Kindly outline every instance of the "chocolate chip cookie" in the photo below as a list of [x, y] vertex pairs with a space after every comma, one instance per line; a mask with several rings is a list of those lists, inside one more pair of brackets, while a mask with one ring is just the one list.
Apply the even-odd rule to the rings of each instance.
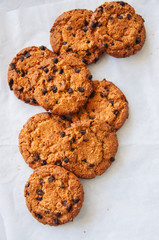
[[100, 56], [104, 51], [104, 47], [99, 49], [90, 31], [89, 25], [90, 19], [92, 15], [93, 12], [89, 10], [85, 9], [75, 9], [70, 11], [62, 13], [55, 21], [55, 22], [52, 27], [50, 33], [50, 42], [53, 49], [56, 53], [67, 53], [69, 52], [78, 54], [79, 56], [85, 64], [91, 64], [92, 62], [96, 62]]
[[39, 72], [41, 68], [40, 65], [42, 61], [44, 65], [46, 61], [47, 63], [47, 59], [53, 56], [53, 52], [43, 46], [38, 47], [34, 46], [30, 47], [28, 47], [22, 50], [14, 57], [9, 66], [8, 73], [8, 81], [10, 89], [11, 90], [13, 90], [18, 99], [19, 99], [27, 103], [34, 105], [38, 105], [37, 102], [34, 97], [34, 91], [37, 80], [36, 75], [33, 73], [38, 69]]
[[[116, 131], [121, 128], [124, 123], [128, 117], [129, 110], [128, 109], [128, 104], [127, 100], [125, 96], [120, 89], [111, 82], [108, 81], [104, 79], [105, 80], [99, 81], [93, 81], [93, 89], [94, 89], [88, 100], [87, 104], [76, 114], [70, 117], [70, 121], [71, 119], [73, 123], [79, 120], [89, 119], [92, 120], [100, 120], [105, 122], [112, 126]], [[64, 119], [68, 118], [68, 117], [63, 116], [63, 120]]]
[[27, 164], [29, 164], [30, 167], [35, 168], [38, 166], [41, 166], [46, 164], [46, 160], [48, 156], [50, 153], [50, 147], [52, 147], [57, 142], [60, 137], [61, 132], [64, 132], [66, 127], [70, 125], [70, 121], [63, 120], [59, 117], [49, 113], [41, 113], [35, 115], [29, 119], [23, 127], [19, 135], [19, 148], [22, 155]]
[[46, 67], [44, 64], [43, 69], [44, 69], [43, 73], [39, 75], [38, 80], [34, 94], [36, 100], [44, 109], [49, 110], [53, 113], [59, 115], [71, 114], [76, 112], [86, 103], [88, 98], [93, 91], [92, 82], [92, 76], [90, 72], [84, 63], [77, 57], [73, 54], [65, 54], [58, 56], [54, 57], [51, 61]]
[[50, 153], [47, 160], [46, 159], [47, 164], [53, 164], [61, 166], [72, 172], [77, 176], [81, 178], [85, 178], [89, 179], [93, 178], [97, 175], [100, 175], [106, 171], [110, 166], [115, 159], [115, 157], [118, 147], [118, 142], [117, 138], [116, 133], [112, 131], [111, 127], [107, 124], [103, 122], [98, 121], [96, 122], [88, 120], [83, 120], [71, 125], [71, 127], [66, 129], [65, 131], [61, 133], [61, 138], [57, 144], [50, 148]]
[[136, 14], [134, 8], [129, 5], [129, 4], [122, 1], [115, 2], [106, 2], [102, 5], [98, 7], [92, 15], [91, 19], [90, 24], [91, 31], [94, 37], [96, 42], [98, 43], [98, 47], [101, 48], [105, 47], [105, 52], [115, 57], [120, 58], [127, 57], [134, 54], [141, 49], [144, 43], [146, 38], [146, 34], [144, 24], [144, 20], [140, 15]]
[[61, 167], [53, 165], [44, 166], [37, 168], [29, 178], [25, 186], [24, 194], [26, 199], [26, 204], [33, 217], [41, 223], [46, 224], [53, 226], [57, 226], [68, 222], [73, 220], [79, 213], [83, 203], [84, 198], [84, 194], [83, 187], [79, 179], [75, 175]]

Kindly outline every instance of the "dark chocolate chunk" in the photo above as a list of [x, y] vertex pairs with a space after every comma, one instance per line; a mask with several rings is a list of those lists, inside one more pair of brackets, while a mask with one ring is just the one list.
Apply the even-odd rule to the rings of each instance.
[[80, 92], [84, 92], [84, 88], [83, 87], [79, 87], [78, 90]]
[[62, 45], [66, 45], [67, 43], [68, 42], [63, 42]]
[[24, 87], [20, 87], [18, 90], [19, 92], [23, 92]]
[[70, 141], [71, 144], [75, 142], [75, 138], [73, 137]]
[[127, 14], [128, 21], [129, 20], [130, 20], [132, 16], [131, 14]]
[[115, 110], [114, 113], [116, 116], [118, 115], [119, 111], [117, 110]]
[[92, 164], [89, 164], [89, 167], [94, 167], [96, 165]]
[[67, 207], [67, 211], [70, 212], [72, 208], [72, 204], [71, 204]]
[[41, 160], [41, 164], [42, 166], [47, 164], [46, 160]]
[[114, 43], [112, 41], [111, 45], [114, 46]]
[[72, 30], [72, 28], [73, 27], [69, 26], [68, 25], [67, 30]]
[[82, 58], [82, 62], [86, 64], [87, 64], [87, 60], [84, 58]]
[[89, 39], [86, 43], [88, 43], [86, 44], [90, 43]]
[[36, 191], [38, 195], [43, 195], [44, 194], [43, 190], [39, 189]]
[[57, 88], [54, 84], [53, 86], [52, 84], [51, 89], [53, 92], [54, 93], [58, 92], [57, 91]]
[[69, 46], [66, 48], [66, 52], [68, 52], [72, 50], [73, 49]]
[[30, 103], [30, 99], [28, 98], [26, 98], [25, 101], [26, 103]]
[[58, 225], [59, 224], [59, 220], [57, 218], [55, 219], [54, 220], [55, 225]]
[[92, 22], [90, 26], [93, 28], [96, 28], [98, 23], [99, 22], [93, 22], [93, 24]]
[[44, 96], [47, 92], [47, 89], [45, 88], [46, 89], [42, 89], [42, 93]]
[[95, 92], [93, 91], [90, 96], [90, 98], [93, 98], [95, 96]]
[[118, 20], [119, 19], [123, 19], [123, 16], [119, 15], [117, 15]]
[[24, 56], [27, 58], [29, 58], [31, 56], [29, 52], [26, 52]]
[[37, 104], [36, 100], [33, 98], [32, 97], [32, 102], [33, 104]]
[[42, 219], [43, 216], [42, 215], [35, 212], [34, 211], [35, 216], [39, 219]]
[[43, 184], [44, 182], [43, 178], [40, 178], [39, 181], [40, 184]]
[[66, 163], [70, 162], [68, 161], [70, 160], [66, 157], [62, 160]]
[[94, 117], [89, 116], [89, 119], [94, 120], [96, 118]]
[[29, 181], [26, 185], [26, 187], [29, 187], [30, 186], [30, 182]]
[[77, 73], [78, 73], [82, 70], [76, 68], [75, 71]]
[[41, 46], [40, 47], [41, 50], [45, 50], [45, 48], [43, 45]]
[[24, 58], [24, 56], [20, 56], [19, 59], [20, 60], [23, 62]]
[[92, 79], [92, 75], [88, 74], [87, 76], [90, 81]]
[[113, 100], [109, 100], [109, 103], [111, 103], [112, 107], [114, 103]]
[[110, 20], [112, 20], [115, 19], [111, 16], [110, 15], [108, 19]]
[[59, 74], [62, 74], [64, 72], [63, 69], [60, 69], [59, 72]]
[[58, 58], [54, 58], [53, 61], [54, 63], [58, 63]]
[[48, 73], [49, 69], [45, 67], [42, 67], [42, 68], [45, 73]]
[[86, 52], [86, 56], [90, 56], [91, 54], [89, 50], [87, 48]]
[[106, 43], [105, 42], [104, 46], [107, 50], [108, 47], [108, 44]]
[[51, 75], [49, 75], [47, 80], [48, 82], [52, 80], [53, 80], [53, 76]]
[[69, 92], [67, 93], [73, 93], [73, 89], [71, 88], [70, 87], [67, 91]]
[[80, 130], [80, 132], [83, 136], [84, 134], [85, 136], [86, 130]]
[[121, 6], [125, 6], [125, 3], [122, 1], [119, 2]]
[[33, 157], [34, 161], [38, 161], [40, 158], [39, 154], [35, 154]]
[[49, 184], [50, 183], [54, 181], [55, 179], [55, 178], [52, 174], [48, 179]]
[[24, 77], [25, 75], [25, 73], [23, 69], [21, 72], [21, 77]]
[[72, 152], [76, 149], [73, 148], [72, 147], [70, 151]]
[[125, 49], [130, 50], [130, 45], [126, 45]]
[[62, 137], [66, 136], [65, 135], [65, 132], [61, 132], [60, 135]]
[[62, 213], [59, 212], [55, 213], [56, 218], [57, 217], [60, 217], [62, 215], [60, 214]]
[[86, 163], [87, 161], [87, 159], [84, 159], [81, 161]]
[[42, 199], [42, 197], [37, 197], [36, 200], [41, 201]]
[[74, 204], [75, 203], [77, 203], [81, 200], [79, 199], [75, 198], [77, 199], [73, 199]]
[[62, 164], [60, 160], [59, 160], [57, 161], [56, 161], [55, 165], [60, 166], [62, 166]]
[[114, 162], [115, 160], [114, 156], [113, 158], [112, 156], [110, 159], [111, 162]]
[[14, 81], [13, 79], [12, 79], [10, 79], [9, 84], [10, 90], [13, 90], [12, 85], [13, 87]]
[[87, 26], [88, 26], [89, 23], [85, 20], [84, 21], [84, 25]]
[[12, 70], [16, 68], [14, 67], [16, 67], [14, 63], [10, 64], [10, 66]]
[[88, 142], [90, 140], [87, 138], [82, 140], [85, 142]]
[[67, 200], [63, 200], [65, 201], [62, 201], [62, 205], [65, 206], [67, 205]]
[[100, 96], [103, 98], [107, 97], [107, 94], [105, 94], [102, 92], [101, 91]]
[[103, 7], [101, 6], [98, 7], [98, 12], [102, 12], [103, 14]]
[[44, 212], [47, 214], [51, 213], [50, 212], [50, 210], [48, 209]]
[[87, 27], [84, 27], [82, 30], [85, 32], [87, 32]]
[[136, 38], [136, 44], [138, 44], [142, 41], [141, 40], [138, 36], [138, 38]]

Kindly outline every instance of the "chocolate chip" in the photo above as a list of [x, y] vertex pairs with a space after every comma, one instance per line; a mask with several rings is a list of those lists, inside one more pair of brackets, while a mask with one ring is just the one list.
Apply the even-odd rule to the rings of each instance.
[[69, 92], [67, 93], [73, 93], [73, 89], [71, 88], [70, 87], [67, 91]]
[[48, 179], [49, 184], [50, 183], [54, 181], [55, 179], [55, 178], [52, 174]]
[[70, 141], [71, 144], [75, 142], [75, 138], [73, 137]]
[[87, 159], [85, 159], [81, 160], [81, 161], [86, 163], [87, 161]]
[[36, 200], [41, 201], [42, 199], [42, 197], [37, 197]]
[[125, 3], [122, 1], [119, 2], [121, 6], [125, 6]]
[[39, 181], [40, 184], [43, 184], [44, 182], [43, 178], [40, 178]]
[[87, 32], [87, 27], [84, 27], [82, 30], [85, 32]]
[[31, 56], [29, 52], [26, 52], [24, 56], [27, 58], [29, 58]]
[[42, 166], [47, 164], [46, 160], [41, 160], [41, 164]]
[[69, 26], [68, 25], [67, 30], [72, 30], [72, 28], [73, 27]]
[[19, 92], [23, 92], [24, 87], [22, 87], [18, 89]]
[[86, 56], [90, 56], [91, 54], [89, 50], [87, 48], [86, 52]]
[[47, 80], [48, 82], [52, 80], [53, 80], [53, 76], [51, 75], [49, 75]]
[[90, 96], [91, 100], [95, 95], [95, 92], [93, 91]]
[[85, 142], [88, 142], [90, 140], [87, 138], [82, 140]]
[[13, 79], [12, 79], [10, 79], [9, 84], [10, 90], [13, 90], [12, 85], [13, 87], [14, 81]]
[[30, 103], [30, 99], [28, 98], [26, 98], [25, 101], [26, 103]]
[[65, 71], [62, 69], [61, 69], [59, 70], [59, 74], [61, 74]]
[[128, 21], [129, 20], [130, 20], [132, 16], [131, 14], [127, 14]]
[[89, 23], [85, 20], [84, 21], [84, 25], [87, 26], [88, 26]]
[[34, 161], [38, 161], [40, 158], [39, 154], [35, 154], [33, 157]]
[[102, 12], [103, 14], [103, 7], [101, 6], [98, 7], [98, 12]]
[[65, 187], [64, 183], [62, 181], [62, 183], [59, 187], [59, 188], [64, 189]]
[[117, 110], [115, 110], [114, 113], [116, 116], [118, 115], [119, 111]]
[[41, 46], [40, 47], [41, 50], [45, 50], [45, 48], [43, 45]]
[[39, 195], [43, 195], [44, 194], [43, 190], [39, 189], [35, 192]]
[[77, 73], [78, 73], [82, 70], [76, 68], [75, 71]]
[[87, 44], [91, 42], [89, 41], [86, 42]]
[[136, 44], [138, 44], [142, 41], [141, 40], [138, 36], [138, 38], [136, 38]]
[[90, 81], [92, 79], [92, 75], [88, 74], [87, 76]]
[[54, 63], [58, 63], [58, 58], [54, 58], [53, 61]]
[[114, 46], [114, 43], [112, 41], [111, 45]]
[[46, 88], [42, 90], [42, 94], [45, 95], [47, 93], [47, 89]]
[[70, 160], [66, 157], [62, 160], [66, 163], [70, 162], [68, 161]]
[[55, 165], [60, 166], [62, 166], [62, 164], [60, 160], [59, 160], [55, 162]]
[[54, 84], [53, 86], [52, 84], [51, 89], [53, 92], [54, 93], [58, 92], [57, 91], [57, 88]]
[[75, 198], [77, 199], [73, 199], [74, 204], [75, 203], [77, 203], [81, 200], [79, 199]]
[[58, 104], [58, 101], [56, 101], [56, 104]]
[[83, 87], [79, 87], [78, 90], [80, 92], [84, 92], [84, 88]]
[[20, 74], [20, 70], [16, 69], [15, 68], [16, 73]]
[[14, 67], [16, 67], [14, 63], [10, 64], [10, 66], [12, 70], [16, 68]]
[[29, 193], [30, 192], [26, 191], [26, 194], [29, 195]]
[[113, 158], [112, 156], [110, 159], [111, 162], [114, 162], [115, 160], [114, 156]]
[[113, 100], [109, 100], [109, 103], [111, 103], [112, 107], [114, 103]]
[[66, 206], [67, 202], [67, 200], [63, 200], [65, 201], [62, 201], [62, 205], [65, 206]]
[[63, 42], [62, 45], [66, 45], [67, 43], [68, 42]]
[[59, 212], [55, 213], [56, 218], [57, 217], [60, 217], [62, 215], [60, 214], [62, 213]]
[[30, 186], [30, 182], [29, 181], [26, 185], [26, 187], [29, 187]]
[[119, 19], [123, 19], [123, 16], [119, 15], [117, 15], [118, 20]]
[[71, 205], [67, 207], [67, 211], [70, 212], [72, 208], [72, 204], [69, 204]]
[[45, 67], [42, 68], [45, 73], [48, 73], [49, 69]]
[[50, 212], [50, 210], [48, 209], [44, 212], [47, 214], [51, 213]]
[[93, 24], [92, 22], [90, 26], [93, 28], [96, 28], [98, 23], [99, 22], [93, 22]]
[[89, 164], [89, 167], [94, 167], [96, 165], [92, 164]]
[[110, 20], [112, 20], [115, 19], [111, 16], [110, 15], [108, 19]]
[[66, 52], [68, 52], [72, 50], [72, 49], [69, 45], [66, 50]]
[[84, 58], [82, 58], [82, 62], [86, 64], [87, 64], [87, 60]]
[[100, 23], [99, 21], [97, 24], [97, 27], [101, 27], [102, 25], [101, 21]]
[[105, 94], [102, 92], [101, 91], [100, 96], [103, 98], [107, 97], [107, 94]]
[[72, 147], [70, 151], [72, 152], [76, 149], [73, 148]]
[[42, 215], [35, 212], [34, 211], [35, 216], [39, 219], [42, 219], [43, 216]]
[[85, 136], [86, 130], [80, 130], [80, 132], [83, 136], [84, 134]]
[[130, 45], [126, 45], [125, 49], [130, 50]]
[[37, 104], [36, 100], [33, 98], [32, 97], [32, 102], [33, 104]]
[[96, 118], [94, 117], [89, 116], [89, 119], [94, 120]]
[[19, 59], [20, 60], [23, 62], [24, 58], [23, 56], [20, 56]]
[[66, 119], [65, 115], [61, 115], [60, 117], [62, 120], [66, 120]]
[[58, 225], [59, 224], [59, 220], [57, 218], [55, 219], [54, 220], [55, 225]]
[[108, 44], [106, 43], [105, 42], [104, 46], [107, 50], [108, 47]]
[[95, 58], [94, 62], [96, 63], [99, 59], [100, 58]]
[[62, 137], [66, 136], [65, 135], [65, 132], [61, 132], [60, 135]]
[[22, 77], [26, 76], [25, 75], [24, 69], [23, 71], [22, 69], [21, 76]]

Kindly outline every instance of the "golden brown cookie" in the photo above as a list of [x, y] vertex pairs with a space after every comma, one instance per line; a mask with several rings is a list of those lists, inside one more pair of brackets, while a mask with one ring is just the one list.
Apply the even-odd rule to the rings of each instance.
[[67, 54], [69, 52], [78, 54], [79, 56], [85, 64], [90, 64], [97, 61], [100, 56], [103, 52], [102, 48], [99, 49], [90, 31], [89, 25], [90, 19], [92, 15], [93, 12], [89, 10], [85, 9], [76, 9], [65, 12], [58, 17], [52, 27], [50, 32], [50, 42], [52, 47], [55, 52], [60, 53], [65, 53]]
[[41, 223], [46, 224], [53, 226], [61, 225], [73, 220], [79, 213], [83, 203], [84, 198], [84, 194], [83, 187], [79, 179], [75, 175], [61, 167], [53, 165], [50, 165], [37, 168], [29, 178], [25, 186], [24, 194], [26, 199], [26, 204], [33, 217]]
[[136, 14], [134, 8], [129, 5], [130, 4], [121, 1], [113, 2], [105, 2], [103, 5], [99, 6], [93, 14], [89, 25], [96, 42], [98, 43], [98, 47], [102, 49], [105, 45], [105, 52], [115, 57], [120, 58], [127, 57], [134, 54], [141, 49], [144, 43], [146, 38], [146, 34], [144, 24], [144, 20], [140, 15]]
[[43, 73], [38, 76], [38, 80], [34, 94], [36, 100], [44, 109], [49, 110], [53, 113], [59, 115], [71, 114], [76, 112], [86, 103], [88, 98], [93, 90], [92, 85], [92, 76], [90, 72], [84, 63], [77, 57], [73, 54], [67, 54], [61, 55], [53, 58], [53, 60], [46, 66], [42, 66], [47, 71], [43, 71]]
[[[108, 81], [104, 79], [105, 80], [99, 81], [93, 81], [93, 88], [94, 90], [89, 98], [87, 103], [78, 113], [73, 115], [70, 119], [73, 123], [79, 120], [91, 119], [94, 120], [100, 120], [107, 123], [113, 127], [116, 131], [120, 128], [121, 128], [124, 123], [128, 117], [129, 112], [127, 99], [120, 89], [111, 82]], [[63, 116], [63, 119], [69, 118], [64, 116]]]
[[15, 95], [21, 100], [27, 103], [34, 105], [38, 105], [34, 97], [34, 91], [36, 83], [36, 80], [34, 72], [37, 70], [39, 71], [41, 70], [41, 66], [40, 65], [42, 61], [44, 65], [47, 60], [47, 59], [53, 56], [53, 52], [43, 46], [38, 47], [34, 46], [30, 47], [28, 47], [22, 50], [14, 57], [9, 66], [8, 73], [8, 81], [10, 89], [14, 91]]
[[74, 173], [77, 176], [81, 178], [85, 178], [89, 179], [93, 178], [97, 175], [100, 175], [106, 171], [110, 166], [115, 159], [115, 157], [118, 147], [118, 142], [117, 138], [116, 133], [112, 131], [111, 127], [107, 124], [99, 121], [95, 122], [94, 121], [84, 120], [71, 125], [71, 127], [66, 129], [62, 134], [61, 132], [61, 138], [57, 144], [50, 148], [50, 153], [47, 160], [46, 159], [47, 164], [54, 164], [59, 165]]
[[57, 142], [60, 137], [61, 132], [63, 132], [67, 126], [71, 124], [67, 121], [63, 120], [59, 117], [49, 113], [41, 113], [35, 115], [29, 119], [23, 127], [19, 135], [19, 148], [22, 155], [27, 164], [29, 164], [30, 167], [35, 168], [38, 166], [44, 165], [46, 164], [46, 160], [48, 156], [50, 153], [50, 147], [52, 147]]

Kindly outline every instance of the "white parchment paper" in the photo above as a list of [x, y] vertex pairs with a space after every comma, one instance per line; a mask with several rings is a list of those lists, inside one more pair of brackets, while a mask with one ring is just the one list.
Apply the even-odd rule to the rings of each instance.
[[124, 59], [118, 59], [105, 55], [95, 64], [89, 66], [94, 79], [102, 80], [104, 78], [113, 82], [124, 92], [129, 102], [130, 112], [129, 118], [121, 130], [117, 133], [119, 141], [119, 149], [116, 156], [116, 160], [105, 174], [92, 180], [82, 180], [85, 192], [85, 200], [84, 205], [80, 213], [74, 221], [63, 226], [55, 227], [44, 226], [35, 220], [26, 208], [23, 192], [25, 183], [32, 171], [25, 163], [18, 149], [18, 135], [23, 125], [29, 117], [37, 113], [45, 111], [40, 107], [36, 107], [25, 104], [17, 99], [9, 89], [7, 82], [7, 74], [8, 64], [18, 51], [25, 47], [33, 45], [45, 45], [51, 49], [49, 41], [49, 31], [54, 21], [62, 12], [76, 8], [86, 8], [94, 10], [98, 6], [104, 2], [100, 0], [83, 0], [61, 1], [62, 0], [52, 3], [25, 8], [9, 11], [0, 11], [0, 240], [50, 240], [54, 239], [59, 240], [129, 240], [159, 240], [159, 234], [159, 114], [159, 18], [159, 0], [128, 0], [129, 3], [133, 5], [137, 13], [141, 14], [144, 18], [147, 32], [147, 39], [142, 51], [131, 57]]

